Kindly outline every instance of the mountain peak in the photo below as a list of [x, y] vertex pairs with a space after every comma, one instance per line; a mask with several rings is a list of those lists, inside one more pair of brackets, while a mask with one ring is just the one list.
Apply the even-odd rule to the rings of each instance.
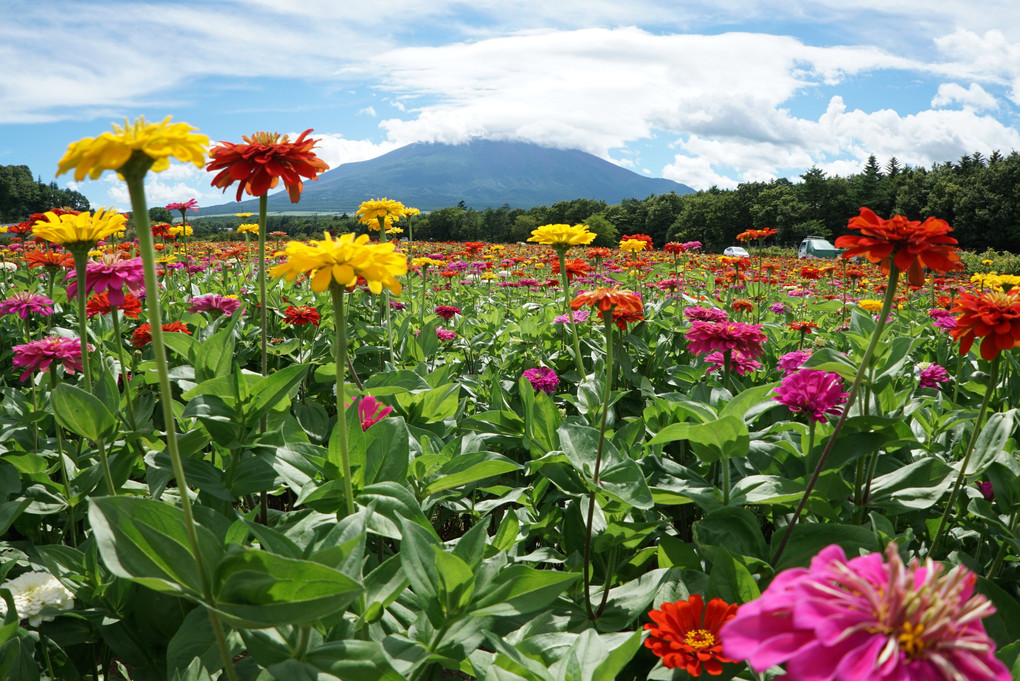
[[[370, 160], [343, 164], [320, 175], [318, 181], [305, 183], [300, 204], [290, 204], [285, 191], [269, 196], [268, 207], [271, 212], [289, 212], [352, 213], [362, 201], [385, 196], [425, 211], [456, 205], [462, 201], [467, 206], [479, 209], [507, 204], [516, 208], [525, 208], [581, 198], [600, 200], [613, 205], [626, 198], [645, 198], [651, 194], [692, 193], [691, 187], [667, 179], [646, 177], [582, 151], [557, 149], [526, 142], [477, 139], [463, 144], [413, 143]], [[257, 209], [257, 199], [202, 208], [203, 215], [217, 215]]]

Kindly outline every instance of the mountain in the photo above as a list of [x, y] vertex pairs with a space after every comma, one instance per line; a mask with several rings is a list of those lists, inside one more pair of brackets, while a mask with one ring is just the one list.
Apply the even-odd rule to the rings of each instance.
[[[274, 193], [268, 200], [269, 212], [352, 213], [360, 203], [369, 199], [387, 197], [424, 211], [456, 205], [461, 201], [473, 208], [498, 207], [504, 205], [525, 208], [581, 198], [601, 200], [613, 205], [625, 198], [645, 198], [652, 194], [693, 193], [694, 189], [671, 180], [643, 176], [582, 151], [554, 149], [523, 142], [476, 140], [460, 145], [417, 143], [403, 147], [371, 160], [344, 164], [321, 174], [318, 181], [305, 182], [300, 204], [291, 204], [285, 192]], [[202, 216], [258, 211], [258, 199], [200, 208]], [[236, 191], [236, 186], [227, 190], [228, 196]]]

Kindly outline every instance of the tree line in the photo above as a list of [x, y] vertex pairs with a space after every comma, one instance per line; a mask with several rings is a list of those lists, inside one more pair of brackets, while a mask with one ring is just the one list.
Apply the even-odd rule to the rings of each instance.
[[60, 188], [55, 182], [44, 183], [41, 178], [34, 179], [30, 167], [23, 165], [0, 165], [0, 223], [11, 223], [25, 221], [31, 214], [44, 212], [56, 207], [67, 207], [77, 210], [90, 210], [89, 202], [85, 196], [74, 190]]

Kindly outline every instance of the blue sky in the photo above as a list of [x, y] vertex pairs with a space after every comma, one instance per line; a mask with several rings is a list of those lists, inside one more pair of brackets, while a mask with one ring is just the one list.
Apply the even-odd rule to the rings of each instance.
[[[561, 0], [377, 0], [179, 0], [7, 0], [0, 7], [0, 165], [27, 165], [46, 182], [54, 178], [57, 162], [70, 142], [102, 133], [127, 116], [188, 122], [215, 141], [233, 141], [261, 129], [295, 135], [311, 127], [330, 166], [365, 160], [416, 141], [460, 142], [479, 137], [525, 140], [551, 146], [582, 149], [646, 175], [673, 179], [698, 189], [799, 175], [814, 165], [835, 176], [859, 172], [869, 154], [921, 167], [970, 153], [1020, 150], [1020, 3], [1010, 0], [972, 2], [913, 0]], [[177, 163], [147, 181], [150, 206], [197, 198], [201, 206], [223, 203], [232, 198], [209, 186], [209, 172]], [[126, 190], [112, 173], [99, 180], [72, 183], [69, 174], [56, 180], [85, 194], [95, 206], [128, 207]]]

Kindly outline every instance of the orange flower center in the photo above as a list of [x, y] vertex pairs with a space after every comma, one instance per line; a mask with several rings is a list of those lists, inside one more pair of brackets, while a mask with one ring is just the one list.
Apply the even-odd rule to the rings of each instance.
[[927, 643], [921, 638], [924, 629], [924, 625], [920, 623], [916, 625], [910, 622], [904, 622], [902, 628], [902, 632], [897, 638], [900, 647], [909, 658], [915, 659], [923, 653]]
[[684, 637], [684, 643], [692, 648], [699, 650], [710, 648], [715, 645], [716, 641], [714, 634], [707, 630], [703, 629], [696, 629], [686, 633]]

